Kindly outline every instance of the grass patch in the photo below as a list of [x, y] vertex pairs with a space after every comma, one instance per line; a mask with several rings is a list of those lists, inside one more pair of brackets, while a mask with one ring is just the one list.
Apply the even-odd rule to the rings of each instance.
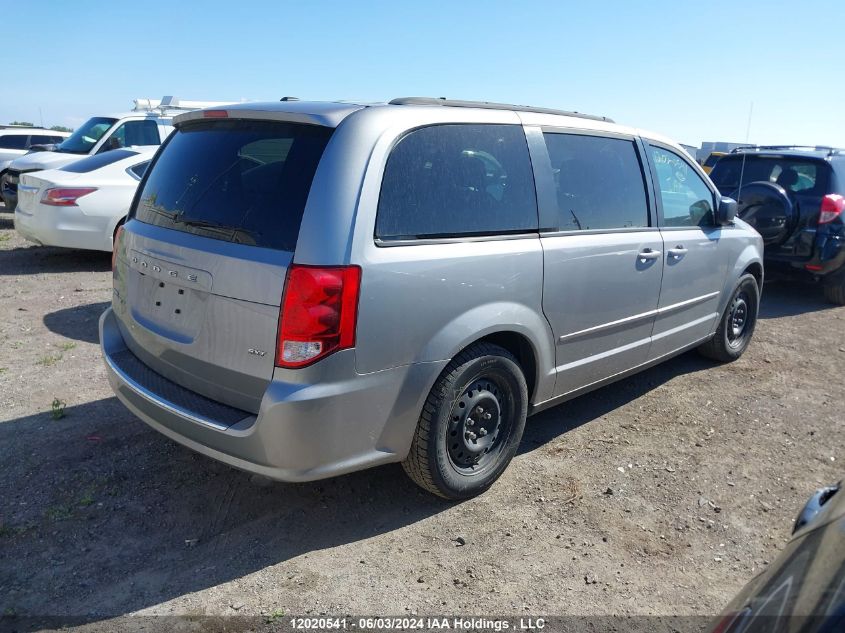
[[11, 233], [3, 233], [5, 234], [0, 234], [0, 242], [5, 242], [10, 240], [12, 236]]
[[93, 494], [93, 490], [89, 489], [84, 494], [79, 501], [79, 505], [83, 507], [87, 507], [92, 505], [95, 500]]
[[65, 351], [69, 351], [75, 348], [76, 348], [77, 344], [74, 342], [66, 342], [61, 344], [57, 345], [61, 350]]
[[57, 506], [52, 506], [46, 510], [45, 515], [46, 518], [53, 521], [59, 521], [69, 519], [73, 517], [73, 508], [68, 505], [55, 505]]
[[271, 624], [284, 617], [285, 613], [284, 609], [275, 609], [266, 616], [265, 620], [267, 624]]
[[56, 397], [51, 404], [51, 415], [54, 420], [58, 420], [63, 418], [66, 414], [65, 413], [66, 403]]
[[47, 355], [42, 357], [36, 361], [36, 364], [48, 367], [53, 365], [62, 359], [63, 355], [61, 353], [57, 355]]

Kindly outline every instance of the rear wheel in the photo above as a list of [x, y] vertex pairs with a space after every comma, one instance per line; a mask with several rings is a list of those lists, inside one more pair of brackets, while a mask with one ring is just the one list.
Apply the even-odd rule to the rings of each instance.
[[845, 305], [845, 270], [826, 280], [823, 287], [826, 300], [837, 305]]
[[699, 352], [706, 357], [722, 362], [728, 362], [738, 359], [749, 345], [756, 325], [759, 305], [760, 292], [755, 277], [750, 274], [744, 274], [740, 279], [730, 299], [713, 338], [698, 348]]
[[403, 463], [403, 467], [412, 480], [426, 490], [448, 499], [471, 498], [489, 488], [503, 472], [515, 454], [521, 439], [527, 415], [528, 392], [525, 377], [515, 357], [503, 348], [487, 343], [478, 343], [469, 347], [453, 359], [435, 383], [424, 405], [408, 457]]

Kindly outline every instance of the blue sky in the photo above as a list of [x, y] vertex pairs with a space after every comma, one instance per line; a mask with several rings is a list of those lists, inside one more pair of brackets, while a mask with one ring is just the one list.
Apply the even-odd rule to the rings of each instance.
[[[605, 2], [529, 1], [319, 2], [254, 1], [140, 2], [77, 0], [30, 0], [24, 3], [0, 0], [4, 6], [4, 79], [0, 88], [0, 123], [17, 119], [76, 126], [93, 114], [130, 109], [132, 98], [168, 95], [205, 100], [275, 100], [287, 94], [303, 98], [378, 101], [400, 96], [443, 96], [547, 106], [607, 115], [622, 123], [662, 132], [681, 142], [697, 145], [704, 140], [744, 141], [752, 101], [751, 142], [845, 145], [845, 51], [841, 29], [845, 21], [845, 2], [816, 0], [782, 2], [776, 0]], [[16, 30], [9, 11], [26, 13], [24, 25]]]

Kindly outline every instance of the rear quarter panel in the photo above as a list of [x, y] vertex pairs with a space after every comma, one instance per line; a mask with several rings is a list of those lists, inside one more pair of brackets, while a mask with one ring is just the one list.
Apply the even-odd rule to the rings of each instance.
[[535, 399], [550, 397], [554, 381], [553, 337], [542, 311], [543, 252], [538, 236], [509, 239], [383, 246], [375, 244], [374, 227], [383, 172], [390, 150], [405, 133], [420, 126], [441, 123], [492, 123], [521, 124], [514, 112], [457, 108], [386, 107], [360, 110], [339, 125], [314, 179], [294, 261], [312, 264], [356, 263], [363, 268], [356, 340], [356, 370], [362, 374], [410, 364], [448, 360], [472, 342], [494, 332], [513, 331], [529, 340], [538, 363]]

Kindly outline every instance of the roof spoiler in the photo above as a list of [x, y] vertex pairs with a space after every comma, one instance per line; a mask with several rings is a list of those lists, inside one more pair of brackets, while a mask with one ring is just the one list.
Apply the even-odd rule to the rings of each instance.
[[765, 151], [790, 150], [821, 151], [827, 151], [829, 156], [845, 152], [843, 149], [829, 146], [817, 145], [813, 146], [809, 145], [744, 145], [732, 149], [730, 153], [735, 154], [748, 152]]

